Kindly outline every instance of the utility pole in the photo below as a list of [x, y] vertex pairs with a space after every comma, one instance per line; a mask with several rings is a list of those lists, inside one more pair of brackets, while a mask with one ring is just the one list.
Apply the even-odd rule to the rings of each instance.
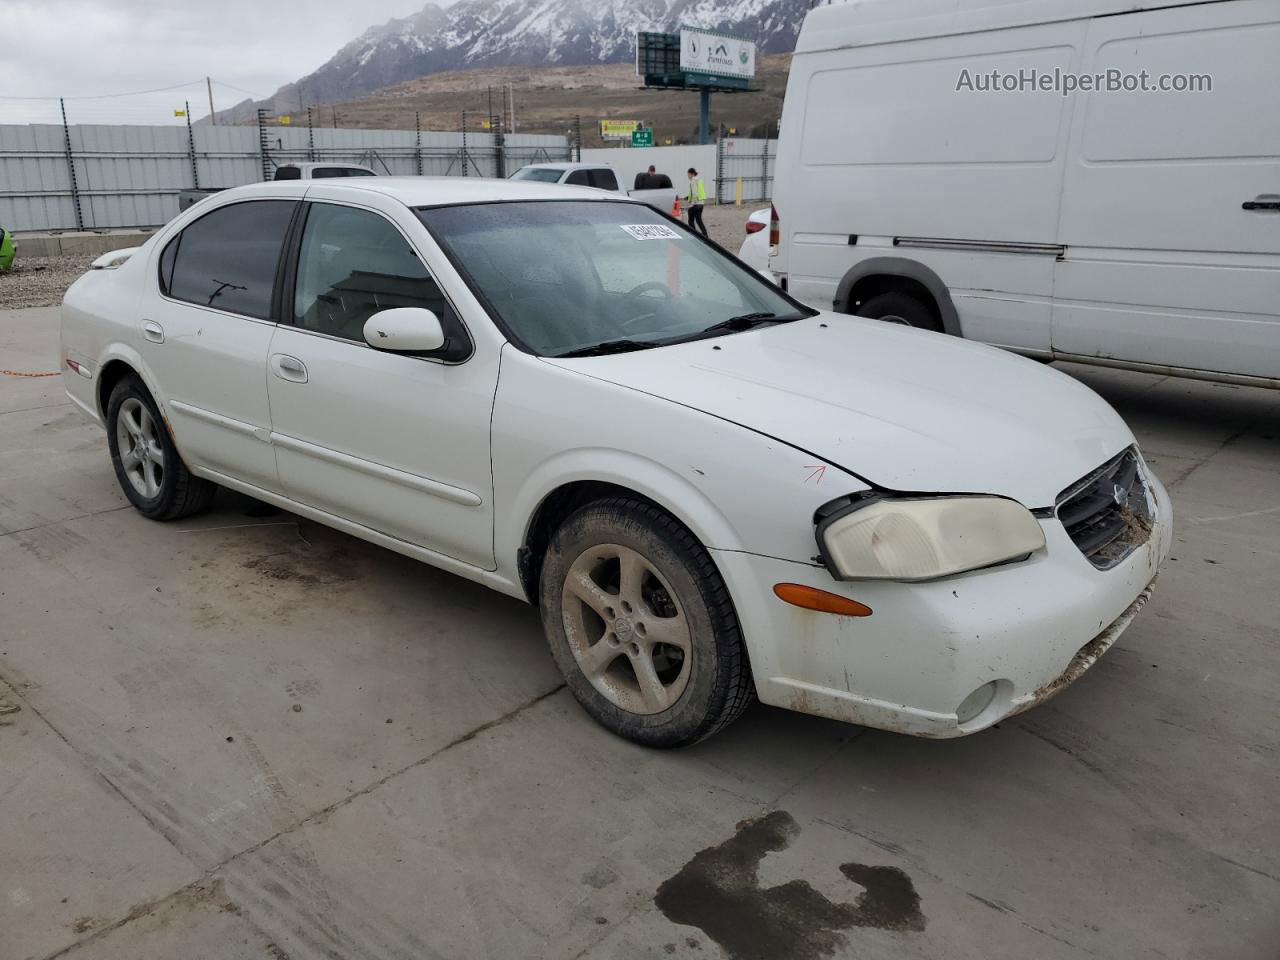
[[189, 101], [184, 102], [185, 117], [188, 130], [188, 140], [189, 156], [191, 167], [194, 188], [199, 189], [199, 183], [197, 161]]
[[510, 117], [509, 130], [513, 135], [516, 131], [516, 125], [514, 101], [514, 95], [513, 84], [509, 82], [508, 88], [510, 111]]
[[217, 125], [216, 116], [212, 94], [211, 84], [211, 80], [207, 75], [206, 82], [209, 104], [211, 125]]

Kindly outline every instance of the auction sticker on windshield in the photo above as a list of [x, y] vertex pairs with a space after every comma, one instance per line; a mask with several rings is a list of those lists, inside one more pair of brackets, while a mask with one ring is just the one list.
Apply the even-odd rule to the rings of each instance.
[[618, 225], [636, 240], [675, 239], [679, 239], [679, 234], [668, 226], [660, 224], [643, 224], [627, 225]]

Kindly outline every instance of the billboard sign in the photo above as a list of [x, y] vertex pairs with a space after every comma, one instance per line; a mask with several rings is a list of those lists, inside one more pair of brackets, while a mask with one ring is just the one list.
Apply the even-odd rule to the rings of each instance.
[[601, 140], [619, 140], [630, 141], [634, 132], [640, 128], [640, 122], [632, 120], [609, 120], [601, 119], [599, 123]]
[[687, 72], [746, 79], [754, 78], [756, 51], [754, 42], [703, 31], [682, 28], [680, 32], [680, 69]]

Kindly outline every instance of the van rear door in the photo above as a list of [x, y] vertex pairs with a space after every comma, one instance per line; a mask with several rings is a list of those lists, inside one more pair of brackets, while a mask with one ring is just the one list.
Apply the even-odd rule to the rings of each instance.
[[1270, 378], [1280, 377], [1280, 211], [1270, 206], [1280, 199], [1280, 124], [1277, 120], [1275, 59], [1280, 47], [1280, 7], [1272, 0], [1232, 0], [1095, 19], [1090, 23], [1083, 70], [1087, 74], [1147, 71], [1151, 85], [1166, 75], [1186, 84], [1211, 85], [1211, 92], [1093, 92], [1077, 94], [1063, 199], [1059, 241], [1066, 253], [1056, 266], [1052, 331], [1054, 352]]

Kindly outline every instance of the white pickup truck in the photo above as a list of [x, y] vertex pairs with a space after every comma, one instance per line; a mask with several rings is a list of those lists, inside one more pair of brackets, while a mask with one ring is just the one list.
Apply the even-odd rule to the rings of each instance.
[[677, 194], [668, 177], [662, 177], [667, 186], [654, 189], [635, 189], [627, 191], [620, 188], [615, 170], [607, 164], [573, 163], [532, 163], [511, 174], [509, 179], [533, 181], [592, 187], [623, 195], [642, 201], [662, 213], [671, 214]]
[[[272, 179], [277, 181], [286, 180], [338, 178], [376, 176], [376, 171], [366, 166], [349, 163], [325, 162], [284, 163], [277, 167]], [[179, 191], [179, 212], [183, 211], [208, 196], [228, 188], [203, 188], [183, 189]]]

